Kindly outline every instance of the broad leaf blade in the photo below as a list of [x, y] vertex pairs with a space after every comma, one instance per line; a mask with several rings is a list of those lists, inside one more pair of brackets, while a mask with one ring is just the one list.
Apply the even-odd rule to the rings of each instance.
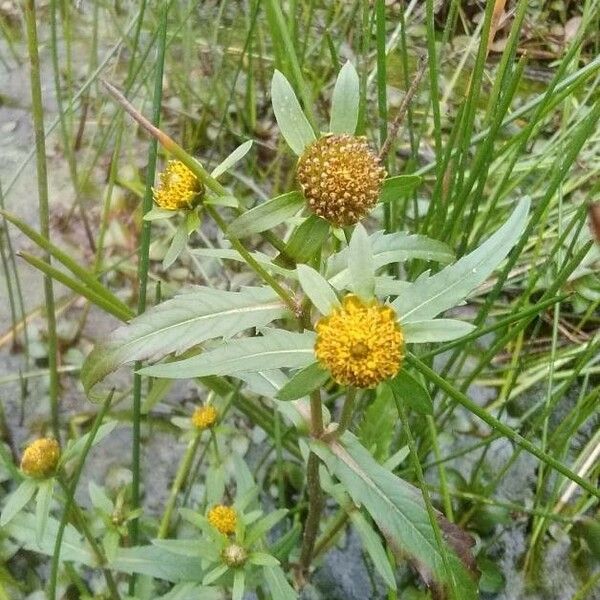
[[235, 292], [199, 287], [175, 296], [136, 318], [128, 325], [116, 330], [108, 344], [97, 346], [88, 357], [83, 366], [81, 376], [85, 390], [89, 394], [93, 386], [122, 365], [138, 360], [155, 360], [173, 352], [181, 352], [214, 337], [230, 337], [250, 327], [262, 326], [289, 313], [272, 291], [265, 288], [248, 288]]
[[285, 248], [285, 256], [289, 257], [299, 263], [305, 263], [309, 261], [323, 245], [328, 236], [330, 226], [328, 222], [312, 213], [292, 234]]
[[286, 221], [295, 215], [304, 205], [304, 200], [300, 192], [296, 191], [292, 191], [271, 199], [255, 207], [236, 218], [228, 227], [227, 231], [229, 235], [238, 238], [243, 238], [272, 228]]
[[211, 351], [181, 361], [147, 367], [141, 370], [142, 374], [154, 377], [179, 378], [190, 378], [211, 375], [235, 375], [239, 372], [255, 372], [263, 370], [267, 364], [271, 369], [282, 368], [301, 368], [314, 361], [314, 332], [296, 333], [280, 330], [273, 330], [262, 336], [232, 340]]
[[388, 384], [391, 389], [393, 394], [399, 399], [403, 401], [419, 414], [426, 415], [433, 415], [433, 406], [431, 398], [428, 391], [424, 385], [403, 367], [395, 378], [389, 380]]
[[483, 282], [504, 259], [510, 250], [520, 237], [525, 227], [530, 202], [528, 198], [521, 200], [507, 221], [487, 240], [475, 250], [431, 277], [418, 279], [399, 297], [392, 304], [398, 313], [402, 323], [431, 319], [448, 309], [455, 306], [464, 299], [478, 286]]
[[300, 156], [306, 146], [316, 139], [314, 132], [310, 124], [302, 110], [291, 85], [282, 73], [276, 70], [274, 74], [271, 87], [272, 105], [278, 125], [284, 138], [294, 153]]
[[332, 99], [330, 125], [330, 132], [336, 134], [354, 134], [357, 126], [359, 109], [359, 77], [353, 64], [348, 60], [339, 73], [334, 88]]
[[[409, 557], [422, 574], [428, 574], [442, 588], [449, 585], [443, 560], [421, 496], [418, 490], [380, 466], [348, 431], [341, 438], [343, 445], [337, 442], [330, 444], [315, 440], [311, 441], [311, 449], [324, 461], [328, 470], [340, 480], [356, 504], [364, 506], [387, 539], [391, 547], [399, 554]], [[466, 564], [448, 547], [447, 554], [451, 571], [450, 576], [455, 579], [456, 587], [462, 591], [464, 600], [477, 599], [477, 586]]]
[[323, 385], [330, 379], [330, 373], [317, 362], [315, 362], [294, 374], [294, 375], [276, 394], [277, 399], [283, 401], [290, 401], [299, 399], [309, 395], [313, 391]]

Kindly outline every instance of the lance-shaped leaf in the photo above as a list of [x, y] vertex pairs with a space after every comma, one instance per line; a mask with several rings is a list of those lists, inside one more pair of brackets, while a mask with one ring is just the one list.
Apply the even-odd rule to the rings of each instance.
[[251, 148], [253, 143], [252, 140], [248, 140], [238, 147], [221, 162], [211, 173], [211, 177], [218, 178], [222, 174], [232, 167], [244, 157], [248, 153]]
[[401, 175], [389, 178], [384, 181], [379, 201], [383, 203], [397, 200], [413, 192], [420, 184], [422, 180], [422, 177], [415, 175]]
[[155, 365], [140, 370], [142, 374], [154, 377], [175, 378], [190, 378], [211, 375], [235, 375], [239, 372], [256, 372], [264, 370], [267, 365], [270, 369], [285, 368], [301, 368], [313, 362], [315, 336], [313, 332], [297, 333], [280, 330], [271, 330], [261, 336], [231, 340], [212, 350], [190, 358], [175, 362]]
[[409, 287], [392, 304], [398, 313], [402, 323], [431, 319], [446, 310], [455, 306], [463, 300], [492, 273], [504, 259], [510, 250], [520, 237], [525, 227], [530, 202], [528, 198], [521, 200], [507, 221], [487, 240], [475, 250], [431, 277], [420, 278]]
[[453, 319], [435, 319], [428, 320], [409, 322], [402, 327], [404, 338], [407, 343], [421, 343], [450, 341], [464, 336], [472, 332], [475, 328], [471, 323]]
[[[370, 235], [370, 240], [373, 253], [373, 262], [375, 270], [388, 264], [414, 259], [432, 260], [446, 264], [452, 260], [454, 256], [449, 247], [444, 243], [419, 235], [411, 235], [401, 232], [386, 235], [382, 230]], [[342, 289], [349, 285], [350, 275], [348, 267], [348, 247], [344, 249], [330, 258], [327, 263], [326, 277], [335, 289]]]
[[296, 191], [292, 191], [273, 198], [263, 203], [258, 205], [236, 218], [228, 227], [227, 231], [229, 235], [237, 238], [241, 238], [270, 229], [286, 221], [298, 213], [304, 207], [305, 202], [300, 192]]
[[260, 327], [288, 314], [286, 307], [271, 290], [264, 288], [246, 288], [238, 292], [232, 292], [201, 287], [197, 287], [180, 294], [153, 308], [133, 320], [127, 325], [116, 330], [107, 344], [97, 346], [88, 357], [83, 366], [81, 376], [85, 390], [88, 394], [93, 386], [121, 365], [138, 360], [157, 360], [172, 352], [181, 352], [209, 339], [220, 337], [229, 337], [251, 327]]
[[311, 448], [324, 462], [329, 472], [340, 480], [356, 504], [365, 508], [374, 520], [392, 548], [398, 555], [408, 558], [415, 566], [428, 585], [449, 589], [450, 578], [454, 579], [456, 588], [462, 591], [461, 600], [477, 599], [477, 587], [469, 550], [470, 538], [465, 534], [459, 536], [452, 526], [439, 515], [440, 525], [448, 543], [446, 550], [450, 572], [446, 571], [441, 550], [438, 546], [421, 494], [417, 489], [380, 466], [352, 434], [346, 432], [339, 441], [329, 444], [316, 440], [311, 441]]
[[297, 155], [301, 155], [306, 146], [315, 140], [315, 134], [308, 120], [304, 114], [297, 99], [293, 89], [288, 81], [282, 73], [276, 70], [273, 76], [271, 88], [272, 104], [276, 119], [281, 132], [286, 141], [290, 147]]
[[297, 266], [298, 279], [303, 290], [317, 309], [324, 315], [330, 314], [332, 310], [340, 305], [339, 301], [335, 293], [329, 284], [319, 272], [306, 265], [301, 264]]
[[340, 71], [335, 84], [332, 99], [330, 126], [330, 132], [336, 134], [354, 134], [357, 126], [359, 109], [359, 77], [353, 64], [348, 61]]
[[348, 247], [348, 267], [350, 274], [350, 285], [353, 292], [357, 295], [365, 300], [369, 300], [373, 297], [375, 288], [374, 262], [373, 251], [370, 238], [362, 224], [358, 223], [355, 228]]

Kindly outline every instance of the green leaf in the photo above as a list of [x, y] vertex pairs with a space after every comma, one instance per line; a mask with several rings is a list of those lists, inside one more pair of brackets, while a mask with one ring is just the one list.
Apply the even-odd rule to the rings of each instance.
[[350, 286], [352, 291], [364, 300], [369, 300], [373, 298], [375, 288], [374, 263], [373, 251], [369, 237], [365, 229], [359, 222], [355, 228], [348, 249], [348, 267], [350, 275]]
[[314, 343], [315, 337], [313, 332], [297, 333], [280, 330], [272, 330], [262, 336], [232, 340], [224, 343], [218, 348], [184, 360], [144, 368], [139, 372], [144, 375], [179, 379], [197, 377], [208, 375], [234, 375], [239, 372], [262, 371], [267, 364], [271, 368], [301, 368], [314, 361]]
[[212, 540], [204, 540], [200, 538], [192, 539], [155, 539], [150, 542], [155, 546], [161, 548], [173, 554], [191, 557], [196, 557], [212, 561], [216, 561], [219, 557], [219, 549]]
[[82, 368], [81, 376], [84, 387], [89, 396], [92, 387], [113, 371], [123, 365], [138, 360], [156, 360], [174, 352], [181, 352], [214, 337], [230, 337], [250, 327], [265, 325], [288, 314], [287, 308], [269, 288], [245, 288], [238, 292], [233, 292], [203, 287], [196, 287], [160, 304], [134, 319], [127, 325], [116, 330], [108, 343], [97, 346], [87, 358]]
[[433, 415], [433, 404], [429, 393], [427, 389], [420, 381], [404, 368], [402, 368], [397, 376], [387, 382], [393, 393], [397, 398], [404, 402], [417, 413], [424, 415]]
[[160, 596], [160, 600], [196, 600], [200, 599], [205, 600], [223, 600], [222, 591], [215, 587], [208, 587], [199, 585], [194, 583], [188, 582], [176, 585], [165, 595]]
[[340, 303], [335, 293], [329, 284], [322, 275], [312, 268], [306, 265], [300, 264], [297, 268], [298, 277], [301, 287], [313, 304], [323, 315], [327, 315], [331, 313], [333, 309], [339, 307]]
[[168, 269], [177, 259], [186, 247], [188, 238], [188, 231], [185, 218], [184, 218], [177, 228], [173, 237], [170, 245], [164, 257], [162, 265], [163, 270]]
[[[193, 255], [205, 257], [236, 261], [246, 264], [246, 259], [239, 254], [236, 250], [225, 248], [197, 248], [190, 251]], [[287, 278], [296, 279], [296, 274], [295, 270], [287, 269], [273, 263], [270, 257], [263, 253], [254, 251], [251, 255], [256, 261], [270, 271]]]
[[225, 486], [225, 472], [222, 464], [215, 464], [217, 465], [212, 465], [207, 469], [206, 476], [206, 482], [205, 486], [206, 492], [206, 505], [210, 507], [220, 503], [223, 497]]
[[118, 548], [116, 555], [108, 564], [110, 568], [129, 574], [137, 573], [175, 583], [184, 582], [201, 582], [204, 574], [197, 556], [185, 556], [173, 553], [165, 549], [150, 545]]
[[353, 64], [349, 60], [342, 68], [339, 73], [335, 84], [332, 98], [330, 122], [330, 132], [337, 134], [354, 134], [358, 123], [359, 103], [359, 77]]
[[[70, 441], [66, 449], [62, 453], [59, 464], [64, 465], [70, 460], [78, 456], [83, 450], [91, 433], [90, 431], [74, 441]], [[96, 434], [92, 443], [92, 448], [98, 444], [114, 430], [118, 424], [118, 421], [110, 421], [101, 425], [96, 433]]]
[[228, 571], [229, 567], [226, 565], [220, 565], [207, 573], [202, 581], [203, 585], [209, 585], [217, 580]]
[[412, 321], [402, 325], [402, 329], [405, 341], [408, 343], [440, 342], [452, 340], [462, 337], [470, 333], [475, 329], [474, 325], [463, 321], [451, 319], [432, 319], [434, 320]]
[[[431, 239], [421, 235], [411, 235], [401, 232], [390, 234], [379, 231], [369, 236], [372, 248], [374, 268], [376, 270], [388, 264], [402, 262], [411, 259], [418, 259], [429, 260], [447, 263], [453, 259], [453, 253], [446, 244]], [[327, 262], [326, 277], [335, 289], [344, 289], [349, 285], [350, 275], [348, 268], [348, 260], [349, 248], [344, 249], [330, 257]]]
[[277, 399], [283, 401], [290, 401], [305, 397], [315, 390], [323, 385], [329, 380], [330, 376], [329, 372], [325, 369], [316, 361], [294, 374], [294, 375], [276, 394]]
[[200, 216], [197, 210], [193, 210], [186, 213], [184, 218], [186, 230], [188, 237], [192, 233], [197, 230], [201, 223]]
[[[350, 433], [346, 432], [341, 439], [341, 444], [337, 442], [330, 445], [318, 440], [311, 441], [310, 447], [325, 463], [329, 472], [337, 477], [351, 496], [355, 504], [364, 506], [385, 536], [391, 548], [398, 554], [409, 557], [419, 571], [426, 579], [431, 578], [442, 587], [448, 587], [448, 575], [420, 492], [411, 485], [383, 468], [373, 458]], [[449, 547], [446, 552], [451, 572], [449, 575], [455, 579], [457, 588], [463, 592], [462, 600], [471, 600], [477, 597], [476, 585], [465, 565]], [[468, 554], [468, 549], [461, 549], [464, 555]]]
[[147, 221], [151, 221], [165, 219], [169, 219], [177, 215], [178, 213], [177, 211], [164, 209], [157, 207], [153, 207], [150, 211], [146, 212], [143, 217], [143, 220]]
[[431, 277], [420, 278], [391, 304], [398, 313], [403, 324], [430, 319], [461, 302], [497, 268], [520, 237], [525, 227], [530, 202], [528, 198], [521, 200], [507, 221], [487, 240], [475, 250]]
[[393, 571], [379, 536], [372, 528], [370, 524], [360, 511], [354, 510], [350, 512], [350, 519], [361, 540], [363, 546], [369, 555], [376, 569], [381, 576], [388, 587], [396, 591], [397, 587]]
[[114, 505], [103, 488], [97, 485], [94, 481], [90, 481], [88, 485], [88, 491], [93, 507], [111, 516], [114, 509]]
[[416, 190], [422, 181], [422, 177], [417, 175], [401, 175], [389, 178], [384, 181], [380, 197], [380, 202], [384, 203], [386, 202], [395, 201], [402, 198]]
[[272, 80], [271, 91], [271, 95], [274, 114], [281, 132], [284, 138], [294, 153], [300, 156], [307, 145], [314, 141], [316, 138], [313, 130], [302, 110], [294, 92], [290, 84], [283, 74], [276, 69]]
[[505, 588], [505, 577], [500, 567], [494, 562], [484, 556], [480, 556], [477, 561], [477, 565], [481, 572], [480, 589], [483, 592], [490, 594], [497, 594]]
[[396, 426], [398, 420], [397, 415], [397, 410], [393, 401], [391, 387], [384, 385], [380, 385], [377, 389], [374, 400], [368, 406], [360, 422], [359, 437], [364, 446], [368, 449], [377, 461], [380, 462], [389, 456], [392, 439]]
[[[30, 513], [22, 513], [15, 516], [8, 525], [3, 528], [3, 533], [18, 541], [24, 548], [38, 554], [42, 554], [53, 557], [55, 541], [58, 533], [59, 522], [50, 516], [47, 520], [41, 540], [37, 540], [36, 532], [37, 526], [36, 517]], [[92, 567], [97, 567], [96, 561], [90, 550], [88, 545], [72, 525], [67, 525], [64, 532], [61, 548], [61, 561], [70, 561]]]
[[237, 569], [234, 573], [234, 578], [232, 590], [232, 600], [242, 600], [244, 594], [245, 578], [245, 572], [241, 569]]
[[238, 209], [240, 207], [240, 203], [236, 197], [229, 195], [215, 195], [213, 196], [208, 196], [203, 199], [203, 204], [208, 205], [229, 207]]
[[287, 221], [299, 212], [304, 206], [304, 199], [299, 191], [292, 191], [273, 198], [255, 207], [239, 216], [228, 226], [227, 233], [236, 238], [242, 238], [271, 229], [276, 226]]
[[210, 174], [215, 179], [235, 165], [238, 162], [248, 153], [252, 146], [253, 142], [252, 140], [247, 140], [226, 157]]
[[291, 236], [285, 247], [285, 255], [293, 259], [298, 263], [307, 263], [322, 247], [329, 234], [330, 227], [328, 222], [312, 213], [304, 222], [297, 227]]
[[4, 508], [0, 517], [0, 526], [3, 527], [7, 525], [23, 508], [31, 499], [35, 492], [38, 485], [36, 481], [27, 477], [20, 484], [7, 498]]
[[256, 542], [258, 541], [283, 518], [285, 517], [288, 511], [285, 509], [280, 509], [272, 512], [264, 517], [247, 529], [245, 543], [249, 548]]
[[270, 600], [297, 600], [298, 596], [288, 582], [283, 571], [280, 567], [270, 566], [263, 567], [263, 572], [266, 583], [270, 593]]
[[256, 565], [263, 566], [276, 566], [280, 564], [279, 560], [273, 556], [266, 553], [256, 552], [249, 555], [249, 562]]
[[36, 541], [40, 543], [45, 532], [49, 516], [54, 487], [54, 479], [49, 479], [39, 484], [36, 499], [36, 510], [35, 514], [36, 522]]

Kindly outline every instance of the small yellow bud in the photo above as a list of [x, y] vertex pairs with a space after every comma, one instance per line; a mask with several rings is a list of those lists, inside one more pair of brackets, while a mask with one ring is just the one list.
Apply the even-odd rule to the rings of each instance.
[[216, 422], [218, 415], [217, 411], [213, 405], [207, 405], [196, 408], [191, 418], [193, 426], [199, 430], [203, 430], [212, 427]]
[[400, 369], [404, 356], [404, 341], [402, 331], [392, 307], [379, 304], [376, 300], [366, 303], [356, 296], [349, 293], [342, 301], [342, 306], [333, 310], [330, 315], [322, 318], [318, 321], [315, 328], [317, 335], [315, 350], [317, 358], [330, 372], [334, 380], [341, 385], [349, 385], [361, 388], [372, 388], [382, 381], [394, 377]]
[[382, 184], [386, 174], [377, 156], [371, 151], [365, 138], [345, 134], [341, 135], [329, 135], [319, 138], [307, 147], [299, 160], [297, 168], [297, 180], [312, 211], [319, 216], [339, 227], [355, 224], [367, 214], [377, 202]]
[[159, 183], [157, 187], [153, 189], [153, 194], [154, 200], [158, 207], [167, 210], [193, 209], [201, 200], [205, 190], [203, 185], [190, 170], [182, 162], [173, 160], [168, 162], [167, 166], [163, 172], [159, 174]]
[[55, 439], [49, 438], [40, 438], [29, 445], [24, 451], [21, 462], [21, 469], [23, 473], [31, 477], [38, 478], [46, 478], [52, 475], [56, 469], [60, 456], [60, 448], [58, 443]]
[[230, 567], [234, 568], [242, 566], [246, 562], [248, 555], [246, 551], [242, 546], [235, 544], [231, 544], [224, 548], [221, 554], [223, 561]]
[[223, 505], [217, 505], [208, 512], [208, 520], [212, 526], [225, 535], [229, 535], [235, 532], [237, 521], [237, 515], [235, 509], [231, 507]]

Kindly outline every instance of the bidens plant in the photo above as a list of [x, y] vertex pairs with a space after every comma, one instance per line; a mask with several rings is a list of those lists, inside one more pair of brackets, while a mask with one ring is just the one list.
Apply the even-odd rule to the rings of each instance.
[[[297, 431], [298, 441], [285, 446], [306, 470], [307, 513], [304, 519], [302, 541], [291, 554], [299, 584], [310, 568], [322, 517], [324, 492], [361, 514], [360, 526], [365, 546], [390, 588], [396, 588], [380, 537], [370, 530], [370, 518], [378, 526], [399, 560], [410, 560], [426, 583], [467, 599], [477, 597], [476, 573], [469, 548], [472, 540], [433, 509], [428, 498], [376, 460], [350, 431], [361, 410], [357, 397], [368, 402], [375, 390], [388, 389], [403, 415], [402, 403], [424, 414], [433, 414], [427, 388], [410, 365], [417, 345], [451, 341], [474, 332], [471, 322], [441, 315], [464, 302], [503, 260], [524, 231], [530, 200], [520, 200], [504, 224], [478, 248], [454, 262], [450, 247], [424, 236], [376, 231], [370, 234], [360, 222], [378, 202], [392, 201], [420, 183], [418, 177], [388, 177], [364, 138], [355, 137], [358, 111], [358, 76], [350, 63], [341, 70], [333, 94], [331, 118], [327, 132], [316, 132], [302, 111], [288, 81], [276, 71], [272, 85], [273, 109], [283, 136], [299, 158], [295, 177], [300, 187], [246, 211], [240, 210], [228, 227], [215, 211], [210, 212], [234, 247], [193, 252], [246, 263], [266, 284], [231, 290], [194, 286], [165, 301], [118, 329], [108, 343], [95, 347], [82, 368], [82, 384], [93, 399], [102, 380], [121, 365], [135, 361], [151, 361], [138, 372], [149, 377], [167, 379], [200, 378], [217, 395], [226, 390], [260, 396]], [[206, 517], [182, 513], [203, 531], [205, 542], [157, 540], [162, 549], [177, 553], [197, 552], [210, 570], [202, 579], [203, 586], [226, 585], [238, 598], [246, 584], [255, 582], [255, 566], [268, 558], [248, 541], [260, 539], [243, 531], [252, 522], [239, 501], [232, 506], [219, 502], [207, 507]], [[208, 427], [218, 453], [213, 425], [217, 416], [208, 403], [184, 423], [194, 429], [184, 462], [190, 461], [201, 432]], [[278, 256], [248, 251], [238, 240], [267, 230]], [[297, 597], [274, 565], [269, 588], [274, 599]], [[224, 198], [228, 193], [188, 156], [185, 163], [206, 189], [218, 189]], [[415, 260], [426, 261], [432, 268], [406, 280], [398, 276]], [[285, 242], [275, 237], [271, 229], [292, 218]], [[159, 533], [166, 534], [176, 497], [172, 497]], [[238, 380], [234, 387], [224, 378]], [[333, 399], [343, 396], [338, 408]], [[328, 236], [332, 225], [336, 236]]]

